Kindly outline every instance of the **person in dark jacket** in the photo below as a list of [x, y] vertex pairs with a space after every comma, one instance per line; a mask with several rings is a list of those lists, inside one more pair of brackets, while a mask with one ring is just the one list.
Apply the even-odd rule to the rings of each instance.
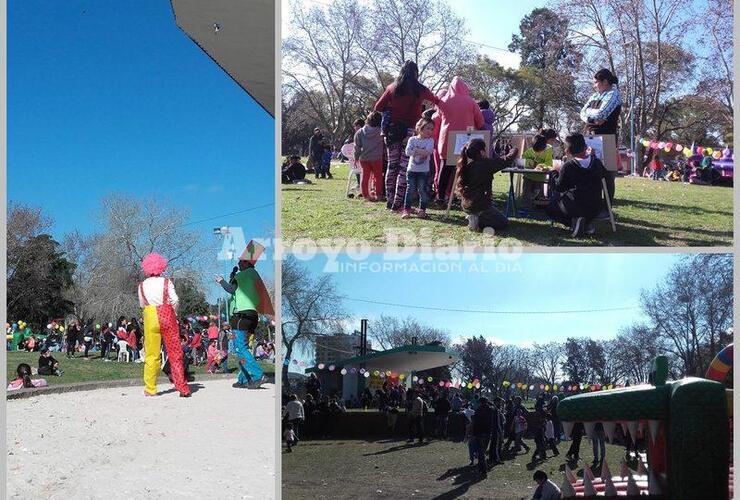
[[38, 363], [38, 373], [41, 375], [48, 375], [61, 376], [63, 373], [63, 371], [59, 369], [59, 363], [51, 354], [48, 348], [43, 348], [40, 355]]
[[493, 181], [493, 175], [511, 165], [519, 152], [515, 147], [504, 157], [493, 155], [490, 159], [486, 153], [486, 146], [484, 141], [480, 139], [474, 139], [463, 147], [457, 166], [457, 171], [456, 175], [458, 179], [457, 196], [461, 198], [461, 206], [468, 216], [470, 230], [477, 231], [489, 227], [497, 231], [505, 229], [508, 225], [508, 218], [493, 205], [492, 197]]
[[67, 352], [66, 354], [68, 358], [70, 357], [74, 358], [76, 346], [78, 339], [81, 335], [82, 331], [78, 320], [74, 320], [68, 327], [66, 333]]
[[472, 418], [472, 433], [473, 437], [476, 441], [477, 449], [478, 467], [480, 475], [484, 478], [487, 476], [487, 470], [486, 453], [491, 437], [495, 411], [486, 397], [481, 397], [479, 401], [479, 405]]
[[579, 236], [585, 227], [588, 234], [593, 234], [594, 230], [592, 221], [599, 214], [602, 204], [602, 180], [605, 170], [601, 161], [594, 156], [588, 154], [587, 147], [584, 136], [579, 133], [574, 133], [566, 137], [566, 153], [572, 156], [572, 159], [564, 163], [558, 174], [551, 173], [551, 188], [554, 192], [546, 209], [547, 214], [553, 221], [558, 222], [570, 227], [573, 237]]
[[316, 180], [320, 177], [326, 179], [327, 175], [323, 168], [323, 158], [326, 146], [325, 145], [323, 135], [318, 127], [314, 129], [313, 135], [310, 137], [309, 144], [309, 155], [315, 175]]
[[566, 454], [566, 458], [571, 460], [577, 462], [579, 458], [580, 448], [582, 437], [584, 433], [584, 425], [580, 422], [576, 422], [573, 427], [571, 432], [572, 442], [570, 448]]
[[296, 181], [301, 181], [305, 179], [306, 171], [305, 166], [300, 163], [300, 157], [297, 155], [291, 155], [287, 164], [282, 166], [281, 171], [281, 182], [284, 184], [290, 184]]
[[494, 399], [493, 415], [492, 428], [490, 444], [488, 452], [489, 456], [489, 462], [493, 465], [495, 465], [503, 463], [501, 459], [501, 450], [503, 441], [505, 422], [505, 417], [502, 410], [504, 401], [502, 398], [498, 397]]
[[435, 434], [443, 439], [447, 439], [448, 419], [451, 408], [451, 405], [445, 394], [441, 394], [438, 399], [434, 403], [436, 422]]

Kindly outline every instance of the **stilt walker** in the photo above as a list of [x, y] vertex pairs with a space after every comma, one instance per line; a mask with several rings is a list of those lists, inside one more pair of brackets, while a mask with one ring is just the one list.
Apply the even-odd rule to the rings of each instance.
[[264, 250], [262, 246], [251, 240], [238, 260], [238, 271], [230, 282], [226, 282], [222, 276], [217, 276], [216, 280], [224, 290], [233, 295], [234, 303], [234, 311], [231, 317], [230, 324], [235, 337], [235, 346], [238, 363], [238, 376], [237, 381], [233, 386], [238, 388], [251, 387], [258, 387], [263, 377], [263, 372], [250, 350], [249, 339], [254, 336], [259, 320], [259, 314], [274, 316], [274, 311], [271, 300], [262, 280], [254, 267], [255, 263]]
[[147, 279], [139, 283], [139, 297], [140, 305], [143, 309], [145, 358], [144, 367], [144, 395], [149, 396], [157, 396], [156, 380], [160, 370], [160, 357], [162, 340], [169, 359], [172, 380], [181, 397], [190, 397], [190, 390], [187, 384], [183, 367], [183, 351], [179, 338], [179, 330], [176, 315], [176, 308], [178, 301], [174, 286], [171, 280], [162, 276], [167, 267], [167, 260], [161, 255], [152, 252], [142, 259], [142, 269]]

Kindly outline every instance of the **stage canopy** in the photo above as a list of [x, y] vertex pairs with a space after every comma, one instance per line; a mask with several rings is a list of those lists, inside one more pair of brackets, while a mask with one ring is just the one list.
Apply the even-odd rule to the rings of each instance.
[[276, 10], [274, 0], [251, 0], [245, 1], [223, 0], [171, 0], [177, 26], [181, 29], [208, 55], [272, 116], [274, 116], [275, 96], [275, 20]]
[[[449, 365], [458, 361], [459, 357], [449, 352], [442, 345], [407, 345], [384, 351], [376, 352], [363, 356], [358, 356], [335, 362], [337, 371], [344, 367], [363, 367], [368, 370], [388, 370], [399, 373], [404, 372], [421, 371]], [[307, 372], [318, 371], [317, 366], [306, 369]]]

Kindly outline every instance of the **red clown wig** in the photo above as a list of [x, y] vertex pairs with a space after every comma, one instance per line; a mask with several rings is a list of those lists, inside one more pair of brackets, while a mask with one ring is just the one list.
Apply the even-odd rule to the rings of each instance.
[[159, 276], [166, 270], [168, 262], [166, 258], [156, 253], [149, 253], [142, 260], [141, 266], [145, 276]]

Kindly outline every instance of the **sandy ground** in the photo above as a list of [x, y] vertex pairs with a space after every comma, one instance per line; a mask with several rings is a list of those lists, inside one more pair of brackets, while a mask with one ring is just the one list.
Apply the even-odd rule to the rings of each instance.
[[191, 384], [197, 390], [190, 399], [180, 398], [177, 392], [168, 392], [155, 398], [144, 398], [141, 386], [47, 395], [7, 402], [7, 498], [90, 499], [171, 498], [183, 499], [210, 498], [270, 499], [275, 497], [274, 385], [267, 384], [260, 390], [233, 389], [231, 378]]

